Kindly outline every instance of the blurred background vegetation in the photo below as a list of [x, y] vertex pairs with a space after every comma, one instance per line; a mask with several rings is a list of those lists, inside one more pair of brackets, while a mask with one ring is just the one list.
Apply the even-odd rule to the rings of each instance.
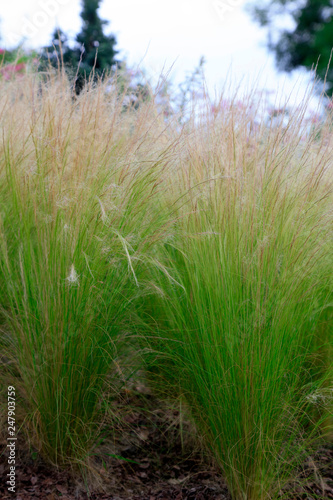
[[[7, 78], [11, 74], [19, 72], [37, 62], [40, 71], [45, 71], [50, 65], [56, 68], [63, 64], [69, 74], [75, 77], [75, 91], [79, 95], [86, 80], [97, 80], [117, 73], [118, 77], [123, 80], [123, 89], [129, 87], [129, 102], [133, 105], [139, 101], [138, 95], [149, 97], [149, 91], [143, 78], [138, 78], [139, 72], [127, 68], [125, 61], [120, 60], [116, 37], [112, 34], [105, 34], [105, 29], [109, 22], [100, 18], [99, 11], [101, 0], [82, 0], [81, 11], [81, 30], [75, 37], [74, 41], [70, 41], [68, 35], [59, 28], [55, 29], [49, 45], [40, 48], [39, 52], [24, 50], [22, 44], [15, 49], [7, 50], [1, 49], [0, 53], [3, 63], [13, 65], [6, 69], [2, 68], [1, 74]], [[287, 73], [299, 68], [307, 69], [313, 79], [312, 69], [316, 68], [318, 94], [322, 90], [324, 81], [327, 95], [326, 105], [330, 105], [333, 89], [333, 68], [329, 67], [333, 42], [333, 5], [331, 0], [320, 1], [316, 0], [270, 0], [259, 3], [250, 2], [245, 4], [246, 11], [259, 25], [267, 30], [267, 47], [275, 55], [277, 68]], [[177, 102], [174, 103], [178, 111], [182, 113], [189, 94], [197, 89], [205, 59], [201, 56], [199, 64], [178, 88]], [[170, 81], [161, 86], [161, 95], [170, 94]], [[0, 49], [1, 47], [1, 28], [0, 30]]]
[[268, 2], [252, 3], [248, 9], [256, 21], [262, 26], [267, 28], [267, 46], [275, 55], [278, 68], [283, 71], [289, 72], [299, 68], [311, 69], [316, 67], [316, 72], [321, 81], [326, 83], [326, 92], [332, 98], [333, 86], [333, 66], [328, 67], [331, 59], [331, 53], [333, 46], [333, 2], [329, 0], [269, 0]]

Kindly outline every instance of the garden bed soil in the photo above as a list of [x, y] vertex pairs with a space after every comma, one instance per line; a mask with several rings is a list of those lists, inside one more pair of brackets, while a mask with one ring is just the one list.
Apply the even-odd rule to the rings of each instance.
[[[231, 500], [226, 484], [217, 467], [204, 458], [200, 449], [189, 446], [191, 439], [182, 444], [180, 425], [186, 440], [186, 430], [191, 431], [189, 424], [180, 420], [179, 412], [166, 407], [150, 395], [137, 394], [117, 403], [117, 411], [127, 411], [124, 418], [129, 427], [114, 436], [112, 444], [105, 442], [94, 456], [95, 481], [91, 482], [89, 496], [83, 481], [74, 476], [67, 470], [61, 470], [48, 464], [27, 447], [21, 435], [17, 442], [16, 473], [16, 493], [9, 493], [4, 479], [0, 486], [0, 500], [29, 500], [33, 499], [50, 500], [194, 500]], [[309, 465], [304, 467], [303, 476], [308, 476], [306, 485], [298, 488], [296, 493], [285, 496], [284, 500], [298, 500], [333, 499], [333, 446], [328, 446], [320, 450], [316, 458], [317, 468], [315, 474]], [[5, 479], [8, 470], [6, 450], [0, 457], [0, 474]], [[3, 437], [0, 448], [5, 449], [6, 442]]]

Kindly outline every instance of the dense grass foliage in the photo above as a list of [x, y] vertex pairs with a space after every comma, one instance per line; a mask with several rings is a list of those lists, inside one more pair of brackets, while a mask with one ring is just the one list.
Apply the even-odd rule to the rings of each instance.
[[[167, 298], [161, 298], [155, 306], [155, 320], [160, 315], [166, 319], [160, 348], [163, 353], [169, 353], [172, 365], [166, 369], [164, 381], [171, 372], [190, 408], [197, 423], [224, 469], [231, 490], [235, 498], [267, 498], [272, 484], [279, 487], [280, 483], [294, 473], [293, 467], [304, 460], [304, 449], [317, 434], [323, 415], [314, 422], [309, 395], [321, 389], [333, 373], [321, 372], [323, 356], [330, 357], [330, 345], [325, 345], [329, 330], [321, 331], [322, 338], [318, 338], [326, 308], [330, 301], [329, 284], [331, 279], [329, 261], [331, 233], [327, 216], [318, 213], [318, 202], [323, 193], [313, 193], [313, 200], [305, 199], [307, 180], [298, 179], [295, 190], [289, 185], [290, 193], [276, 188], [279, 180], [272, 181], [271, 172], [264, 172], [261, 180], [253, 174], [242, 180], [250, 192], [243, 199], [236, 179], [220, 179], [215, 181], [207, 198], [197, 201], [196, 209], [178, 223], [174, 241], [164, 245], [164, 259], [169, 273], [179, 284], [171, 283], [167, 288], [163, 274], [160, 287], [167, 291]], [[285, 177], [284, 183], [293, 181]], [[318, 226], [313, 227], [314, 217]]]
[[141, 254], [152, 245], [156, 229], [161, 230], [157, 200], [153, 202], [167, 159], [162, 153], [153, 157], [149, 149], [155, 135], [150, 132], [153, 126], [143, 115], [121, 116], [121, 105], [106, 99], [102, 87], [91, 91], [75, 100], [63, 81], [40, 83], [37, 79], [14, 83], [2, 93], [3, 137], [1, 156], [1, 224], [0, 241], [1, 303], [6, 335], [3, 339], [9, 359], [15, 357], [19, 378], [18, 383], [29, 418], [24, 425], [33, 432], [42, 452], [56, 463], [81, 459], [94, 441], [102, 420], [98, 415], [106, 382], [112, 391], [113, 384], [108, 375], [115, 373], [120, 337], [129, 333], [132, 301], [138, 294], [140, 272], [143, 265]]
[[152, 310], [158, 333], [151, 345], [159, 354], [157, 366], [150, 366], [155, 378], [159, 375], [162, 385], [170, 386], [184, 398], [200, 431], [223, 469], [233, 497], [239, 499], [265, 499], [275, 495], [295, 474], [297, 469], [320, 439], [332, 437], [332, 384], [332, 144], [325, 133], [318, 144], [311, 138], [301, 144], [296, 115], [288, 130], [266, 130], [265, 141], [259, 129], [258, 137], [250, 138], [243, 117], [230, 108], [227, 116], [222, 116], [212, 124], [206, 123], [201, 132], [210, 143], [202, 145], [201, 135], [189, 143], [186, 162], [182, 171], [183, 184], [189, 183], [190, 198], [173, 229], [173, 238], [161, 247], [161, 259], [173, 279], [168, 281], [164, 272], [154, 275], [163, 293], [152, 298], [147, 308]]
[[309, 134], [305, 128], [304, 109], [296, 110], [287, 126], [258, 123], [251, 99], [241, 107], [216, 105], [192, 116], [182, 129], [170, 118], [167, 123], [153, 96], [134, 110], [124, 106], [116, 88], [107, 91], [106, 85], [90, 86], [76, 98], [64, 75], [49, 75], [44, 79], [28, 74], [17, 81], [0, 81], [0, 262], [1, 378], [19, 390], [22, 429], [42, 454], [56, 464], [84, 464], [97, 439], [108, 407], [116, 397], [123, 379], [123, 363], [131, 373], [132, 354], [140, 346], [145, 366], [154, 389], [185, 402], [199, 434], [218, 461], [234, 499], [273, 499], [287, 482], [297, 476], [297, 468], [323, 439], [332, 438], [332, 208], [332, 179], [333, 141], [329, 122]]

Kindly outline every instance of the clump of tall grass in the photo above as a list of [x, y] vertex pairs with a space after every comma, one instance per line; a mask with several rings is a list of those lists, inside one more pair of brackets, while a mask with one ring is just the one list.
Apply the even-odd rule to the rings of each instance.
[[184, 151], [177, 184], [187, 191], [187, 203], [180, 209], [168, 241], [161, 245], [159, 257], [162, 270], [151, 268], [159, 293], [151, 297], [147, 306], [154, 318], [150, 342], [157, 355], [158, 363], [153, 375], [158, 384], [170, 384], [186, 401], [199, 431], [224, 471], [232, 497], [236, 499], [258, 500], [276, 497], [286, 483], [297, 474], [297, 468], [321, 439], [332, 436], [332, 399], [320, 407], [314, 404], [314, 395], [332, 393], [332, 256], [332, 187], [333, 147], [332, 136], [323, 129], [319, 140], [317, 134], [307, 135], [303, 132], [304, 108], [295, 111], [287, 126], [269, 127], [263, 123], [251, 128], [249, 114], [230, 103], [229, 109], [215, 107], [214, 117], [208, 112], [183, 140]]
[[9, 82], [0, 81], [1, 144], [0, 153], [0, 301], [3, 330], [1, 342], [5, 351], [11, 382], [16, 388], [25, 420], [19, 423], [42, 454], [55, 463], [84, 463], [90, 448], [95, 443], [103, 417], [103, 395], [105, 391], [117, 395], [116, 375], [121, 371], [117, 363], [121, 338], [130, 333], [134, 298], [139, 294], [145, 255], [162, 229], [163, 217], [158, 196], [170, 155], [158, 139], [165, 133], [163, 122], [153, 108], [153, 102], [142, 103], [134, 114], [129, 108], [125, 113], [116, 88], [106, 91], [105, 84], [88, 85], [77, 99], [64, 73], [41, 77], [32, 74]]
[[184, 126], [169, 116], [165, 123], [153, 99], [127, 107], [116, 86], [88, 84], [78, 97], [62, 72], [42, 76], [30, 74], [0, 83], [1, 144], [0, 149], [0, 300], [1, 344], [5, 356], [0, 373], [17, 387], [22, 411], [18, 421], [41, 452], [56, 464], [84, 463], [98, 436], [105, 409], [104, 397], [116, 397], [124, 373], [118, 361], [124, 344], [129, 353], [141, 343], [154, 361], [154, 383], [185, 400], [198, 430], [220, 464], [234, 499], [251, 500], [275, 498], [319, 440], [332, 434], [332, 215], [332, 136], [328, 127], [308, 133], [302, 108], [276, 127], [259, 120], [252, 100], [236, 106], [236, 100], [220, 101], [211, 109], [209, 98], [192, 117], [186, 114]]

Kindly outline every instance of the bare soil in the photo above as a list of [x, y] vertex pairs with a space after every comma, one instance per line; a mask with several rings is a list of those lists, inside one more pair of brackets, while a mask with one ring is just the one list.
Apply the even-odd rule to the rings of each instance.
[[[226, 484], [219, 470], [198, 447], [191, 438], [193, 430], [188, 422], [182, 422], [179, 411], [166, 406], [150, 394], [132, 394], [115, 403], [115, 414], [122, 414], [123, 427], [112, 434], [106, 427], [105, 440], [96, 451], [92, 461], [94, 469], [94, 477], [89, 477], [89, 493], [83, 480], [68, 470], [62, 470], [50, 465], [27, 446], [22, 436], [17, 440], [16, 475], [16, 494], [8, 492], [6, 483], [8, 470], [6, 444], [5, 437], [1, 441], [1, 448], [5, 450], [0, 457], [0, 473], [4, 479], [0, 486], [0, 500], [12, 499], [21, 500], [41, 499], [46, 500], [190, 500], [231, 500]], [[321, 449], [314, 458], [316, 465], [306, 463], [301, 474], [306, 482], [303, 486], [294, 487], [294, 493], [284, 492], [284, 500], [300, 500], [333, 499], [333, 445]]]

